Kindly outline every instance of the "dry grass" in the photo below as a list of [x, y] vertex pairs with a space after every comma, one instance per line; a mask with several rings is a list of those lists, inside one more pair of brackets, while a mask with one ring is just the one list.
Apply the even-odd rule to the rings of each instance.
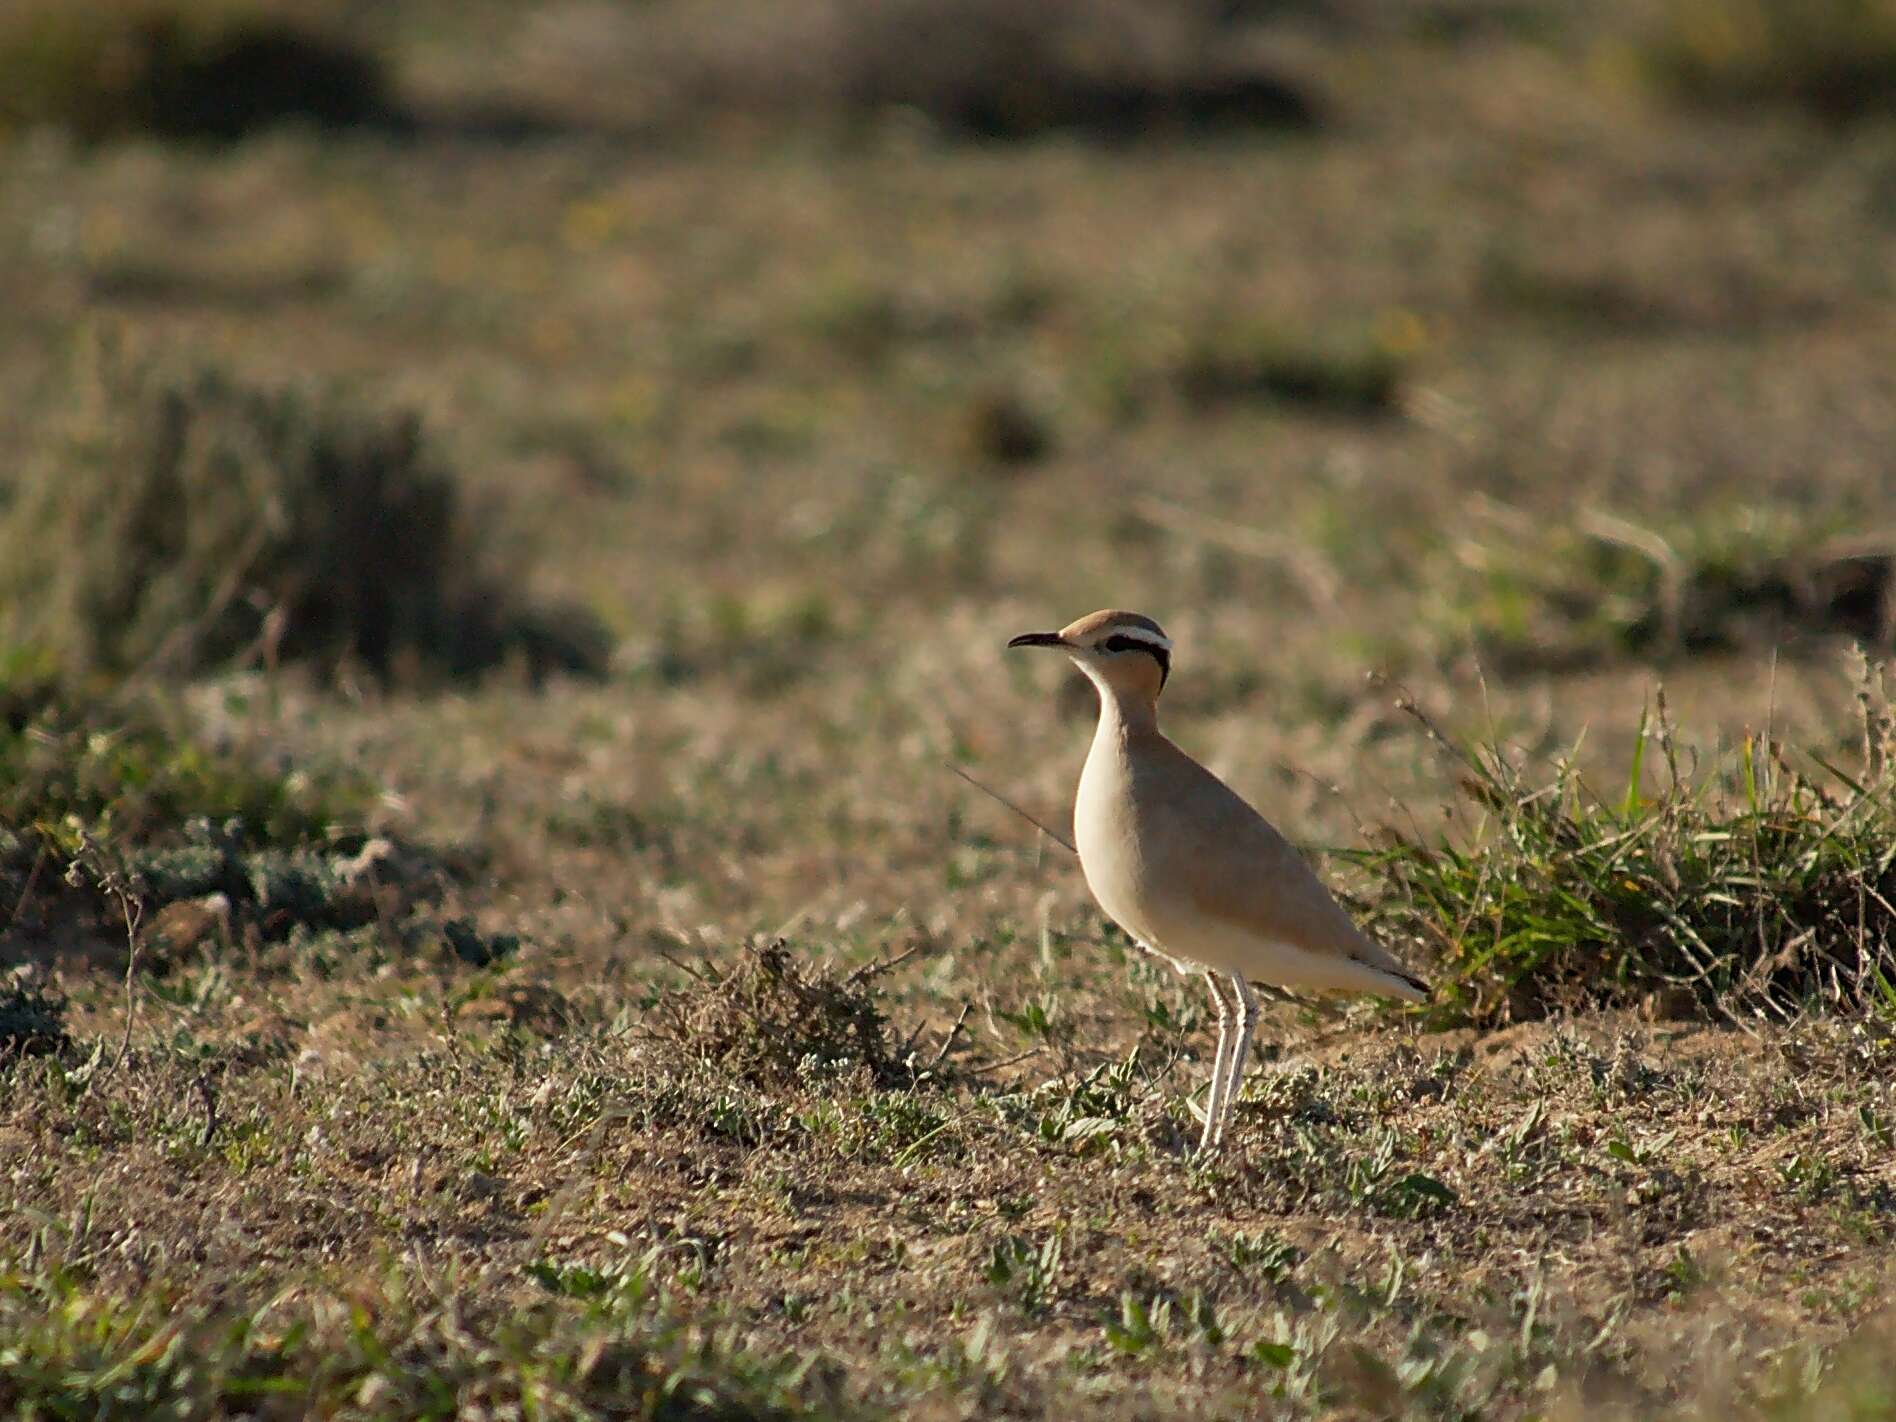
[[[630, 143], [569, 129], [522, 144], [286, 132], [221, 149], [16, 143], [0, 150], [0, 433], [17, 449], [56, 447], [68, 407], [63, 334], [105, 320], [267, 391], [340, 382], [421, 417], [433, 466], [531, 548], [535, 595], [596, 609], [621, 647], [602, 682], [325, 680], [224, 667], [169, 688], [165, 725], [119, 761], [95, 705], [33, 736], [56, 666], [9, 648], [8, 765], [126, 767], [107, 800], [220, 880], [143, 920], [128, 1000], [126, 926], [5, 884], [0, 959], [62, 1008], [67, 1045], [0, 1065], [0, 1409], [51, 1416], [413, 1415], [434, 1408], [576, 1416], [1818, 1417], [1885, 1406], [1895, 1031], [1881, 999], [1775, 984], [1786, 1017], [1732, 1020], [1657, 990], [1594, 1006], [1589, 962], [1646, 963], [1620, 919], [1555, 961], [1564, 1009], [1496, 1028], [1500, 965], [1456, 1003], [1480, 1021], [1273, 1007], [1226, 1159], [1187, 1158], [1212, 1038], [1202, 986], [1157, 967], [1100, 918], [1066, 856], [944, 770], [951, 759], [1059, 826], [1091, 727], [1085, 699], [1004, 658], [1008, 635], [1108, 604], [1155, 613], [1180, 643], [1166, 724], [1304, 844], [1467, 852], [1511, 915], [1643, 899], [1701, 932], [1726, 893], [1770, 936], [1788, 851], [1888, 855], [1876, 805], [1835, 828], [1718, 778], [1766, 738], [1841, 809], [1868, 771], [1853, 624], [1791, 639], [1713, 598], [1714, 640], [1691, 637], [1695, 586], [1892, 524], [1886, 132], [1637, 102], [1592, 67], [1603, 36], [1639, 32], [1634, 3], [1527, 20], [1460, 2], [1388, 17], [1337, 4], [1249, 14], [1247, 41], [1321, 92], [1338, 121], [1296, 138], [1199, 130], [1188, 143], [965, 142], [939, 124], [767, 124]], [[285, 933], [181, 821], [193, 761], [245, 783], [350, 788], [345, 829], [429, 848], [437, 903], [399, 899], [355, 929], [294, 920], [366, 839], [253, 835], [236, 857], [282, 874]], [[584, 119], [621, 95], [560, 88], [537, 46], [550, 32], [624, 35], [620, 8], [515, 14], [410, 0], [379, 12], [403, 87], [445, 106], [498, 96]], [[1422, 744], [1370, 669], [1397, 674], [1459, 743], [1496, 745], [1530, 799], [1560, 756], [1604, 799], [1489, 810], [1505, 851], [1459, 835], [1457, 767]], [[1187, 399], [1178, 375], [1228, 340], [1251, 364], [1394, 362], [1385, 397], [1315, 402], [1255, 380], [1223, 399]], [[1635, 857], [1637, 895], [1570, 851], [1612, 831], [1661, 670], [1685, 799], [1649, 742], [1635, 824], [1703, 882]], [[1677, 640], [1625, 632], [1670, 598], [1655, 559], [1580, 531], [1597, 514], [1660, 537], [1682, 572]], [[979, 414], [1012, 393], [1053, 438], [996, 478]], [[1824, 963], [1859, 927], [1830, 913], [1740, 955]], [[1501, 636], [1584, 643], [1585, 657], [1490, 656]], [[1431, 936], [1451, 967], [1489, 938]], [[1374, 881], [1334, 854], [1324, 872], [1355, 892]], [[744, 946], [785, 940], [775, 971]]]
[[781, 939], [747, 950], [729, 970], [709, 964], [697, 971], [696, 988], [662, 995], [648, 1019], [648, 1028], [688, 1058], [757, 1086], [784, 1086], [812, 1076], [866, 1074], [870, 1081], [886, 1085], [899, 1077], [885, 1019], [864, 984], [865, 971], [840, 976], [830, 969], [804, 970]]

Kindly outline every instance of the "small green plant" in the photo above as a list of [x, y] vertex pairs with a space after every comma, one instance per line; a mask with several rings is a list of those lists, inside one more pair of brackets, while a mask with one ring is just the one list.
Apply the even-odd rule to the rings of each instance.
[[270, 773], [235, 753], [206, 749], [154, 705], [132, 706], [114, 714], [78, 712], [60, 701], [16, 722], [0, 720], [0, 836], [14, 835], [28, 851], [42, 841], [57, 854], [75, 849], [79, 832], [121, 845], [157, 845], [173, 839], [193, 820], [242, 823], [243, 837], [254, 842], [292, 844], [324, 839], [332, 829], [357, 819], [367, 803], [367, 789], [343, 776]]
[[237, 662], [309, 661], [331, 671], [350, 664], [378, 673], [465, 673], [517, 656], [533, 670], [597, 670], [605, 649], [585, 614], [529, 607], [518, 590], [519, 573], [493, 559], [493, 530], [471, 515], [415, 414], [365, 409], [336, 390], [268, 389], [209, 368], [178, 368], [96, 347], [82, 363], [64, 437], [30, 465], [0, 517], [0, 588], [11, 605], [15, 640], [42, 652], [69, 681], [130, 674], [193, 673]]
[[1062, 1244], [1059, 1234], [1051, 1234], [1037, 1247], [1023, 1236], [1011, 1235], [992, 1245], [984, 1274], [988, 1283], [1009, 1295], [1028, 1317], [1042, 1316], [1051, 1302], [1053, 1289], [1060, 1271]]
[[1159, 1346], [1170, 1320], [1170, 1299], [1159, 1299], [1155, 1306], [1128, 1289], [1120, 1295], [1118, 1318], [1108, 1317], [1103, 1324], [1106, 1341], [1118, 1353], [1129, 1356], [1138, 1356], [1152, 1351]]
[[[1708, 1014], [1785, 1016], [1816, 1005], [1870, 1006], [1896, 952], [1896, 723], [1878, 673], [1862, 669], [1864, 766], [1852, 775], [1815, 756], [1804, 770], [1774, 741], [1750, 737], [1710, 775], [1687, 778], [1661, 700], [1656, 718], [1642, 723], [1624, 790], [1604, 797], [1566, 759], [1544, 781], [1533, 781], [1499, 748], [1457, 749], [1465, 771], [1461, 786], [1480, 812], [1468, 843], [1432, 845], [1401, 835], [1392, 847], [1358, 855], [1383, 881], [1376, 910], [1385, 923], [1430, 943], [1440, 959], [1436, 1004], [1451, 1014], [1485, 1024], [1540, 1015], [1563, 1006], [1634, 1003], [1649, 993], [1686, 1000]], [[1649, 787], [1645, 759], [1655, 745], [1663, 757], [1658, 789]]]
[[93, 902], [137, 918], [147, 967], [161, 967], [203, 941], [279, 942], [294, 935], [357, 929], [404, 910], [429, 893], [430, 870], [386, 840], [366, 838], [360, 826], [371, 799], [368, 785], [347, 774], [266, 768], [235, 748], [212, 749], [193, 735], [174, 710], [153, 697], [81, 710], [57, 691], [16, 689], [11, 715], [0, 715], [0, 897], [16, 921], [37, 922], [54, 902]]
[[1272, 1232], [1239, 1230], [1222, 1241], [1222, 1255], [1232, 1268], [1239, 1273], [1253, 1274], [1272, 1283], [1286, 1280], [1302, 1260], [1302, 1251]]

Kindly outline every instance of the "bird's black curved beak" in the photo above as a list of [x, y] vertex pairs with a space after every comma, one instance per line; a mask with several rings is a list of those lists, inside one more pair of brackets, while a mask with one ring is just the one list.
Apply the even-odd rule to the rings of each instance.
[[1066, 645], [1060, 634], [1053, 632], [1032, 632], [1018, 635], [1010, 639], [1006, 646], [1010, 648], [1042, 646], [1062, 646]]

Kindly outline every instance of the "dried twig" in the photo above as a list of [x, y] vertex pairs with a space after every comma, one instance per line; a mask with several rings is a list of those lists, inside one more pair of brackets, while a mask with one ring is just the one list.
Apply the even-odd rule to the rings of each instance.
[[9, 930], [16, 925], [30, 900], [43, 865], [47, 857], [46, 843], [42, 840], [38, 848], [20, 895], [9, 918], [6, 926]]
[[663, 949], [654, 949], [656, 955], [670, 965], [678, 969], [697, 981], [709, 985], [714, 985], [722, 980], [720, 976], [701, 970], [679, 959]]
[[1077, 855], [1076, 846], [1068, 839], [1008, 798], [984, 784], [967, 771], [951, 762], [943, 761], [944, 767], [1033, 825], [1055, 842]]
[[1443, 730], [1421, 706], [1405, 685], [1379, 671], [1369, 673], [1369, 679], [1373, 684], [1395, 692], [1394, 708], [1408, 715], [1418, 722], [1429, 739], [1469, 769], [1479, 775], [1485, 770], [1474, 757], [1457, 741]]
[[1002, 1060], [977, 1067], [965, 1069], [963, 1074], [969, 1076], [981, 1075], [1006, 1068], [1040, 1054], [1045, 1047], [1037, 1046]]
[[845, 987], [853, 987], [881, 976], [893, 970], [921, 951], [922, 944], [917, 943], [892, 958], [878, 960], [858, 967], [844, 978]]
[[206, 1070], [198, 1075], [195, 1081], [195, 1087], [205, 1113], [205, 1119], [199, 1142], [201, 1148], [208, 1148], [217, 1132], [219, 1121], [216, 1093], [212, 1084], [210, 1071]]
[[963, 1027], [971, 1011], [971, 1004], [964, 1003], [961, 1013], [929, 1065], [931, 1071], [940, 1066], [949, 1054]]
[[125, 926], [128, 954], [125, 976], [126, 1022], [120, 1045], [113, 1062], [114, 1071], [122, 1064], [128, 1054], [135, 1021], [137, 971], [140, 945], [138, 933], [145, 907], [122, 868], [108, 856], [104, 848], [82, 829], [79, 836], [79, 846], [65, 873], [66, 882], [75, 888], [82, 887], [89, 873], [99, 889], [111, 895], [118, 903]]
[[143, 904], [122, 887], [114, 890], [124, 919], [128, 946], [128, 958], [125, 977], [126, 1019], [124, 1032], [114, 1064], [115, 1070], [122, 1064], [128, 1054], [135, 1020], [136, 996], [136, 975], [139, 952], [138, 928], [143, 914]]

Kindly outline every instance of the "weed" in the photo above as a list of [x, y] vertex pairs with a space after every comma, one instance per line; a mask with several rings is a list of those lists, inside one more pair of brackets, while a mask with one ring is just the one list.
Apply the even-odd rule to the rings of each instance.
[[[0, 833], [37, 836], [60, 853], [72, 850], [80, 829], [97, 839], [129, 845], [158, 845], [195, 821], [241, 825], [241, 837], [252, 842], [290, 844], [323, 839], [332, 828], [358, 820], [367, 807], [367, 789], [348, 775], [273, 774], [235, 752], [209, 750], [174, 723], [174, 718], [156, 703], [137, 704], [113, 713], [77, 711], [64, 698], [14, 726], [0, 721]], [[22, 840], [18, 847], [30, 853], [34, 845]]]
[[1120, 1295], [1118, 1316], [1106, 1318], [1103, 1327], [1107, 1343], [1118, 1353], [1135, 1357], [1152, 1351], [1158, 1347], [1169, 1329], [1172, 1304], [1170, 1299], [1162, 1298], [1151, 1302], [1128, 1289]]
[[1275, 1234], [1239, 1230], [1220, 1242], [1221, 1253], [1235, 1271], [1242, 1273], [1254, 1273], [1268, 1282], [1277, 1283], [1289, 1277], [1303, 1257], [1301, 1251]]
[[1050, 1234], [1036, 1247], [1031, 1240], [1019, 1235], [1010, 1235], [991, 1246], [984, 1275], [989, 1284], [1008, 1295], [1024, 1314], [1032, 1318], [1044, 1314], [1050, 1305], [1061, 1267], [1062, 1243], [1060, 1234]]
[[64, 695], [47, 693], [19, 720], [0, 720], [0, 885], [16, 923], [35, 924], [68, 887], [101, 889], [105, 877], [121, 884], [139, 904], [160, 962], [214, 935], [226, 941], [250, 932], [281, 939], [298, 923], [348, 927], [369, 922], [420, 890], [419, 865], [386, 841], [346, 837], [367, 807], [367, 788], [344, 775], [266, 770], [233, 750], [211, 751], [183, 729], [165, 706], [147, 698], [111, 711], [78, 711]]
[[907, 1075], [893, 1058], [888, 1025], [863, 972], [841, 975], [826, 967], [810, 972], [781, 938], [757, 947], [748, 947], [735, 965], [723, 970], [707, 963], [695, 972], [691, 988], [662, 996], [647, 1017], [648, 1027], [682, 1053], [756, 1084], [786, 1085], [822, 1073], [861, 1071], [882, 1085], [907, 1084]]

